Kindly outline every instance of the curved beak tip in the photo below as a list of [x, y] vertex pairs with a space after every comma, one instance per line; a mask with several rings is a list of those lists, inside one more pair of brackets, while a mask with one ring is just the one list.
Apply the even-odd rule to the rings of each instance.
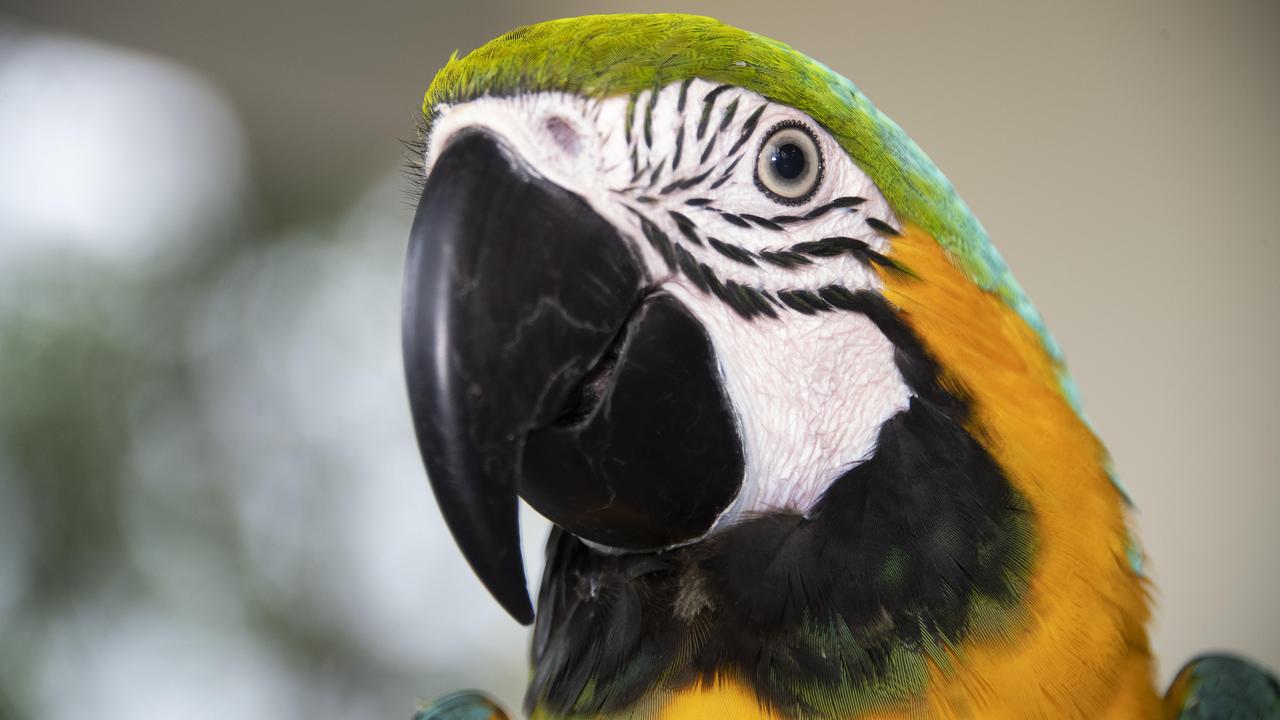
[[[427, 473], [450, 530], [473, 570], [502, 606], [519, 622], [530, 624], [534, 615], [525, 580], [516, 510], [520, 439], [527, 428], [548, 420], [547, 394], [562, 398], [613, 334], [612, 326], [622, 321], [642, 283], [641, 271], [614, 227], [594, 213], [580, 196], [531, 175], [520, 166], [499, 138], [478, 129], [454, 136], [435, 161], [417, 209], [406, 258], [402, 329], [405, 372], [414, 424]], [[566, 282], [566, 257], [575, 258], [576, 282]], [[536, 311], [545, 305], [563, 309], [574, 317]]]

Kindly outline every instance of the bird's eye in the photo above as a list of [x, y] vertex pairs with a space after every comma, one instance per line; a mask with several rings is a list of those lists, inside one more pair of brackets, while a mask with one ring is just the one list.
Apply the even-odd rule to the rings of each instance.
[[823, 161], [816, 137], [811, 129], [798, 121], [785, 121], [773, 127], [766, 136], [760, 148], [756, 163], [755, 180], [758, 187], [770, 198], [785, 205], [798, 205], [808, 200], [817, 189], [822, 179]]

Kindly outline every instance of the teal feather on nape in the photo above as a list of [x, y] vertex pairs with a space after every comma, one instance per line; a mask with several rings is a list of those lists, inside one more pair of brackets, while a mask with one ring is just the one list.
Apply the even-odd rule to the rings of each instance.
[[1276, 678], [1263, 669], [1245, 659], [1228, 655], [1209, 655], [1193, 659], [1179, 673], [1170, 691], [1171, 701], [1179, 704], [1173, 708], [1175, 720], [1212, 720], [1227, 719], [1254, 720], [1280, 720], [1280, 686]]
[[420, 710], [413, 716], [412, 720], [508, 720], [508, 715], [495, 703], [482, 694], [475, 691], [462, 691], [447, 696]]

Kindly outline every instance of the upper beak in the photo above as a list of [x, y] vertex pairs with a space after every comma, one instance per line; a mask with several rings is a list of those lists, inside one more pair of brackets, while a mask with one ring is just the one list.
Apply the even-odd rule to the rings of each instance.
[[513, 618], [528, 625], [533, 618], [520, 551], [517, 517], [517, 492], [553, 521], [582, 537], [619, 548], [657, 548], [699, 537], [737, 493], [742, 471], [742, 452], [709, 339], [700, 324], [671, 296], [651, 289], [642, 264], [625, 237], [580, 197], [536, 175], [497, 138], [485, 131], [465, 130], [450, 140], [431, 168], [414, 221], [407, 258], [403, 314], [403, 353], [412, 414], [424, 462], [447, 524], [474, 571]]
[[408, 251], [403, 313], [403, 347], [410, 402], [422, 455], [446, 521], [473, 569], [506, 610], [524, 625], [533, 621], [519, 545], [515, 483], [520, 441], [529, 430], [554, 419], [569, 392], [608, 345], [640, 293], [643, 283], [640, 267], [613, 226], [594, 213], [583, 199], [529, 174], [492, 135], [474, 130], [454, 139], [436, 161], [417, 210]]

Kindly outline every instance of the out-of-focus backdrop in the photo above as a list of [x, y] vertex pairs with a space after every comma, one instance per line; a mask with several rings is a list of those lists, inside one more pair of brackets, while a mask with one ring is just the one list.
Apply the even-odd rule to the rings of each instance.
[[[465, 686], [484, 686], [515, 707], [522, 689], [527, 635], [491, 602], [455, 552], [430, 495], [411, 436], [397, 349], [401, 259], [412, 211], [400, 167], [423, 91], [442, 62], [522, 23], [601, 10], [589, 1], [456, 3], [221, 0], [217, 2], [10, 0], [0, 12], [0, 718], [407, 719], [418, 700]], [[1280, 669], [1280, 530], [1280, 342], [1280, 138], [1280, 5], [1149, 0], [1065, 3], [723, 2], [680, 5], [788, 42], [850, 77], [936, 160], [977, 212], [1064, 346], [1091, 416], [1137, 502], [1157, 608], [1152, 630], [1162, 683], [1195, 651], [1231, 648]], [[528, 555], [537, 559], [544, 526], [527, 515]]]

